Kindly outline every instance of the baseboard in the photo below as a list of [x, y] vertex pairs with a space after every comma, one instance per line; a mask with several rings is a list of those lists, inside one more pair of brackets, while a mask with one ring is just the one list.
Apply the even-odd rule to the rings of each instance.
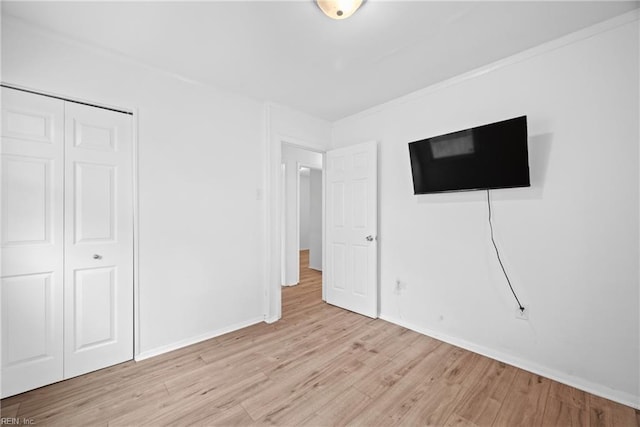
[[384, 320], [447, 343], [470, 351], [556, 381], [584, 391], [619, 403], [636, 409], [640, 409], [640, 397], [624, 392], [612, 389], [602, 385], [591, 382], [582, 378], [572, 376], [538, 364], [534, 362], [516, 357], [506, 353], [472, 343], [462, 339], [438, 332], [412, 324], [403, 320], [399, 320], [387, 315], [381, 314], [380, 319]]
[[272, 317], [265, 318], [264, 321], [265, 323], [270, 324], [274, 323], [280, 319], [280, 317], [276, 316], [270, 316]]
[[232, 325], [202, 334], [190, 338], [142, 352], [134, 357], [134, 361], [140, 361], [191, 345], [213, 338], [265, 321], [263, 317], [259, 317], [236, 323]]

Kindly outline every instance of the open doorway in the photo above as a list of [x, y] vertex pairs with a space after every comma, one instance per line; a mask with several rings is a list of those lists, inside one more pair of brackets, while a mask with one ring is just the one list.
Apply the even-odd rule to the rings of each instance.
[[282, 318], [293, 322], [297, 316], [304, 316], [310, 312], [321, 309], [321, 306], [325, 304], [322, 297], [322, 272], [309, 267], [309, 250], [301, 250], [299, 260], [299, 282], [296, 286], [283, 287], [281, 295], [282, 313]]
[[283, 142], [282, 147], [282, 190], [283, 196], [282, 213], [282, 231], [281, 235], [282, 247], [282, 258], [281, 285], [288, 287], [298, 285], [312, 277], [315, 283], [322, 284], [321, 275], [323, 260], [323, 208], [322, 181], [323, 153], [313, 151]]

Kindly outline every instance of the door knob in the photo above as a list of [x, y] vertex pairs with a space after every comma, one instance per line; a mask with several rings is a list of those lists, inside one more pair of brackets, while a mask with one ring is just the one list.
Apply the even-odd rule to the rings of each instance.
[[93, 257], [93, 259], [98, 260], [102, 259], [102, 256], [98, 254], [94, 254]]
[[366, 240], [370, 242], [374, 240], [374, 237], [372, 235], [368, 235], [367, 237], [366, 235]]

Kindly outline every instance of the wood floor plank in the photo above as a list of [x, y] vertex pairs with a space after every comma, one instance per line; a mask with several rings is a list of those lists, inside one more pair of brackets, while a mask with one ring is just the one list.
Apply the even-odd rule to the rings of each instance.
[[496, 419], [493, 425], [509, 427], [524, 426], [541, 425], [551, 381], [545, 378], [523, 370], [518, 370], [509, 392], [504, 401]]
[[200, 427], [218, 426], [237, 427], [242, 427], [252, 425], [253, 421], [241, 405], [237, 405], [218, 413], [211, 415], [192, 424], [193, 426]]
[[472, 422], [458, 414], [452, 413], [445, 423], [443, 427], [478, 427], [482, 425], [482, 424], [479, 425]]
[[313, 414], [302, 422], [301, 425], [318, 426], [344, 426], [359, 414], [364, 412], [370, 403], [371, 399], [366, 395], [353, 387], [349, 387], [341, 393], [333, 396], [320, 408]]
[[588, 405], [588, 394], [585, 392], [569, 386], [553, 381], [552, 380], [550, 387], [549, 394], [549, 398], [552, 398], [586, 412]]
[[73, 413], [89, 404], [105, 394], [118, 394], [122, 389], [137, 385], [141, 386], [159, 381], [174, 372], [187, 371], [203, 364], [197, 354], [190, 354], [183, 351], [176, 351], [165, 355], [159, 360], [149, 359], [138, 363], [128, 362], [31, 391], [18, 396], [21, 402], [19, 416], [29, 417], [43, 421], [53, 419], [57, 419]]
[[[69, 425], [80, 425], [93, 426], [107, 424], [107, 420], [118, 417], [119, 415], [153, 403], [167, 397], [167, 391], [161, 382], [151, 387], [134, 388], [127, 391], [118, 391], [117, 393], [107, 394], [99, 396], [84, 408], [75, 408], [65, 415], [65, 422]], [[46, 425], [49, 421], [49, 417], [41, 417], [38, 422]], [[55, 420], [59, 417], [52, 417], [51, 421]]]
[[482, 362], [483, 358], [476, 354], [460, 349], [454, 349], [449, 356], [438, 361], [437, 368], [432, 370], [430, 375], [423, 380], [414, 390], [408, 399], [402, 403], [409, 409], [399, 418], [398, 424], [407, 425], [431, 425], [440, 426], [446, 423], [467, 389], [471, 386], [468, 380], [469, 374], [476, 369], [478, 364]]
[[20, 403], [14, 403], [16, 404], [8, 405], [4, 405], [4, 404], [0, 406], [0, 417], [5, 418], [16, 418], [18, 414], [19, 406], [20, 408]]
[[475, 424], [483, 426], [492, 424], [496, 417], [514, 379], [517, 372], [516, 368], [494, 360], [484, 358], [477, 366], [476, 370], [472, 373], [468, 379], [472, 385], [463, 395], [457, 405], [454, 411], [461, 417]]
[[176, 390], [166, 398], [155, 403], [151, 411], [147, 408], [141, 407], [120, 416], [112, 420], [111, 425], [171, 425], [182, 421], [196, 422], [214, 413], [220, 413], [238, 404], [248, 396], [270, 388], [274, 384], [262, 373], [258, 373], [250, 377], [238, 377], [234, 382], [208, 377], [185, 388]]
[[634, 409], [620, 404], [604, 398], [592, 395], [588, 395], [589, 403], [589, 418], [591, 427], [608, 426], [633, 426], [637, 421], [636, 414]]
[[544, 415], [542, 422], [544, 426], [573, 427], [580, 427], [589, 425], [589, 420], [587, 411], [579, 408], [566, 402], [550, 396], [548, 397], [546, 405]]
[[[276, 420], [281, 419], [283, 415], [291, 412], [291, 408], [296, 408], [299, 413], [307, 410], [301, 406], [301, 402], [310, 398], [314, 390], [323, 390], [344, 379], [349, 379], [352, 383], [357, 377], [353, 373], [358, 370], [369, 371], [362, 362], [358, 360], [357, 354], [347, 348], [336, 355], [329, 353], [322, 359], [315, 358], [317, 363], [313, 365], [305, 364], [300, 364], [288, 369], [286, 376], [279, 380], [275, 390], [271, 389], [267, 393], [257, 394], [242, 402], [243, 406], [254, 420], [271, 423]], [[310, 415], [312, 410], [299, 420], [300, 421]], [[303, 405], [309, 406], [310, 402]], [[293, 422], [289, 418], [287, 422]]]
[[368, 318], [324, 303], [321, 299], [321, 273], [307, 268], [308, 252], [302, 252], [300, 282], [297, 286], [283, 288], [282, 320], [271, 324], [261, 323], [139, 362], [128, 362], [2, 400], [0, 405], [2, 417], [24, 417], [41, 426], [219, 426], [279, 425], [286, 426], [376, 425], [501, 426], [535, 425], [550, 426], [640, 426], [640, 417], [634, 409], [592, 395], [450, 345], [387, 322]]
[[[451, 405], [451, 400], [437, 397], [439, 393], [456, 394], [460, 391], [460, 386], [452, 386], [443, 390], [437, 390], [431, 387], [435, 384], [440, 384], [450, 369], [455, 369], [455, 364], [465, 352], [455, 347], [438, 345], [430, 351], [417, 357], [413, 363], [403, 363], [406, 367], [393, 371], [392, 375], [383, 377], [386, 388], [382, 394], [378, 392], [365, 412], [356, 417], [352, 422], [356, 425], [387, 425], [404, 424], [411, 425], [417, 423], [423, 424], [424, 419], [431, 415], [441, 404]], [[425, 413], [416, 410], [417, 407], [423, 408]], [[437, 410], [437, 418], [442, 414]], [[411, 366], [410, 370], [405, 368]]]
[[358, 379], [371, 374], [372, 369], [362, 362], [360, 358], [368, 355], [357, 348], [347, 350], [332, 360], [332, 366], [312, 377], [310, 381], [305, 384], [307, 387], [302, 394], [305, 400], [300, 399], [290, 406], [287, 401], [264, 416], [259, 422], [276, 425], [301, 425], [308, 418], [318, 411], [337, 396], [342, 396]]
[[394, 358], [379, 366], [370, 376], [361, 379], [354, 384], [354, 387], [371, 398], [375, 398], [386, 393], [393, 387], [419, 363], [425, 365], [431, 360], [436, 360], [446, 355], [449, 349], [431, 341], [421, 341], [420, 345], [410, 346], [403, 351]]

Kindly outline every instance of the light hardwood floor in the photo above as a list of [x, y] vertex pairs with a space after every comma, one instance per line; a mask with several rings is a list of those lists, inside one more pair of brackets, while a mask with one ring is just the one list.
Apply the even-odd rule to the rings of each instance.
[[640, 417], [635, 410], [450, 345], [383, 321], [370, 319], [321, 302], [321, 274], [306, 267], [308, 253], [303, 252], [300, 285], [283, 289], [283, 319], [273, 324], [259, 324], [179, 350], [136, 363], [129, 362], [3, 400], [0, 416], [31, 419], [36, 425], [84, 426], [165, 425], [283, 425], [292, 426], [359, 425], [534, 426], [640, 426]]

